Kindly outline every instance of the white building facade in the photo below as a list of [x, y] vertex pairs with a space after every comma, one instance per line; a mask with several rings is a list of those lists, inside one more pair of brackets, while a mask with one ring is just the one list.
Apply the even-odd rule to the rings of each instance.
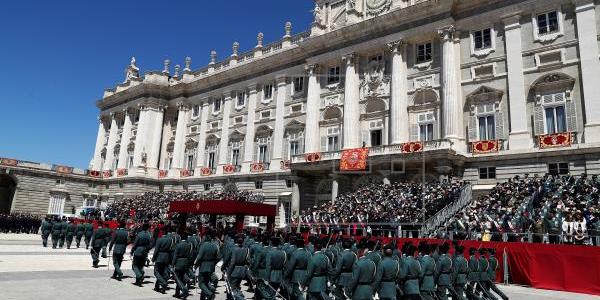
[[[255, 47], [242, 54], [238, 42], [222, 61], [213, 50], [208, 66], [194, 71], [190, 57], [185, 59], [183, 68], [165, 61], [164, 70], [140, 75], [135, 60], [130, 64], [125, 82], [110, 90], [97, 103], [100, 113], [97, 140], [89, 174], [104, 186], [107, 197], [123, 196], [116, 183], [132, 183], [147, 190], [212, 190], [234, 182], [239, 188], [264, 193], [268, 202], [280, 204], [292, 214], [319, 201], [333, 201], [338, 193], [371, 181], [430, 180], [458, 177], [477, 183], [491, 183], [520, 174], [600, 173], [600, 85], [594, 82], [600, 77], [600, 57], [598, 38], [600, 6], [592, 0], [501, 1], [497, 0], [317, 0], [311, 30], [293, 35], [290, 22], [284, 25], [282, 38], [267, 45], [259, 33]], [[369, 166], [366, 172], [350, 173], [338, 172], [342, 150], [369, 147]]]

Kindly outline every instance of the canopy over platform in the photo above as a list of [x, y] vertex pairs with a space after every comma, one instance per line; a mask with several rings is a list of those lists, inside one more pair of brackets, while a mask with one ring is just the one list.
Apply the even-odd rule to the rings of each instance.
[[207, 214], [210, 215], [243, 215], [260, 216], [275, 217], [277, 213], [276, 205], [272, 205], [252, 202], [247, 202], [231, 200], [198, 200], [196, 201], [174, 201], [170, 203], [169, 213]]

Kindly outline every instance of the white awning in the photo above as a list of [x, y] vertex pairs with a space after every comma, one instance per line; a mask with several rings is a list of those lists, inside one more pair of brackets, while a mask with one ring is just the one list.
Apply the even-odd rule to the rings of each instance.
[[495, 184], [482, 184], [478, 185], [474, 185], [472, 188], [472, 190], [489, 190], [495, 187], [497, 185]]

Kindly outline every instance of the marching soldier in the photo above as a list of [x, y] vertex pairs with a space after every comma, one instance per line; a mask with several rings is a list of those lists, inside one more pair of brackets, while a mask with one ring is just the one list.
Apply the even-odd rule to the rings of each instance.
[[93, 225], [91, 220], [89, 220], [85, 223], [84, 227], [85, 229], [84, 236], [84, 240], [86, 245], [86, 249], [88, 249], [90, 244], [91, 239], [93, 235], [94, 231]]
[[420, 261], [422, 271], [421, 278], [421, 284], [420, 288], [422, 297], [425, 300], [433, 300], [435, 296], [434, 295], [436, 290], [435, 285], [434, 277], [436, 270], [436, 266], [435, 261], [430, 255], [430, 247], [427, 243], [423, 243], [419, 245], [421, 249], [419, 250], [422, 254]]
[[112, 231], [108, 225], [109, 224], [105, 224], [105, 225], [103, 228], [104, 234], [103, 232], [104, 240], [104, 241], [102, 249], [102, 258], [107, 258], [107, 249], [108, 245], [110, 242], [112, 234]]
[[421, 299], [419, 285], [419, 280], [422, 276], [423, 273], [420, 265], [418, 261], [414, 258], [414, 254], [416, 250], [415, 246], [411, 244], [408, 244], [402, 253], [406, 255], [402, 273], [406, 275], [404, 283], [403, 291], [406, 299]]
[[198, 270], [199, 277], [198, 282], [198, 286], [201, 291], [201, 300], [209, 300], [214, 298], [215, 288], [210, 285], [211, 275], [214, 273], [217, 262], [221, 259], [220, 255], [219, 246], [213, 241], [214, 237], [214, 233], [212, 231], [207, 233], [204, 241], [199, 247], [197, 255], [194, 264]]
[[[354, 264], [351, 283], [350, 288], [353, 300], [370, 300], [374, 294], [373, 288], [375, 284], [377, 271], [377, 263], [371, 259], [368, 252], [367, 255], [363, 256]], [[368, 246], [370, 249], [374, 249], [374, 244]]]
[[135, 285], [142, 286], [144, 275], [144, 268], [148, 254], [152, 244], [152, 239], [148, 230], [150, 225], [146, 223], [142, 225], [142, 230], [136, 235], [134, 243], [131, 249], [131, 255], [133, 256], [132, 263], [132, 269], [135, 274], [136, 278]]
[[59, 244], [59, 248], [63, 248], [65, 242], [68, 226], [68, 225], [67, 221], [65, 217], [62, 217], [61, 225], [60, 229]]
[[60, 219], [58, 218], [56, 218], [52, 225], [52, 232], [51, 236], [52, 240], [52, 248], [55, 249], [58, 247], [61, 233], [62, 227], [62, 223]]
[[176, 286], [174, 297], [180, 297], [184, 299], [189, 295], [189, 289], [188, 282], [186, 278], [187, 272], [191, 264], [191, 258], [193, 250], [193, 245], [187, 241], [187, 235], [184, 231], [180, 237], [180, 240], [175, 247], [171, 264], [173, 268]]
[[377, 268], [377, 272], [375, 288], [378, 294], [380, 300], [396, 300], [398, 296], [396, 286], [400, 281], [401, 277], [400, 270], [401, 272], [400, 262], [393, 258], [393, 249], [391, 245], [387, 245], [389, 246], [384, 247], [384, 256], [378, 269]]
[[69, 221], [67, 224], [66, 239], [66, 243], [67, 249], [70, 249], [74, 236], [76, 228], [76, 226], [73, 222]]
[[465, 287], [467, 284], [467, 276], [469, 272], [469, 268], [468, 263], [464, 256], [464, 247], [460, 245], [455, 245], [455, 253], [453, 263], [453, 268], [454, 288], [458, 300], [466, 300], [465, 293]]
[[303, 285], [307, 290], [309, 299], [317, 299], [321, 300], [326, 299], [330, 299], [326, 292], [327, 290], [327, 283], [329, 274], [332, 273], [332, 268], [329, 259], [321, 249], [321, 243], [316, 237], [313, 241], [313, 247], [315, 251], [314, 255], [310, 259], [308, 264], [306, 276]]
[[285, 278], [287, 279], [290, 284], [289, 291], [290, 300], [305, 300], [301, 290], [300, 286], [304, 281], [305, 276], [306, 278], [306, 272], [311, 255], [308, 250], [304, 248], [304, 240], [300, 237], [296, 239], [296, 249], [292, 254], [286, 268]]
[[262, 245], [257, 244], [251, 249], [254, 249], [253, 254], [251, 271], [252, 275], [256, 280], [256, 299], [267, 299], [269, 296], [270, 290], [265, 283], [268, 278], [266, 270], [266, 256], [268, 249], [269, 242], [267, 237], [263, 235], [262, 240]]
[[447, 253], [449, 249], [449, 245], [446, 243], [438, 246], [438, 261], [436, 271], [437, 291], [437, 295], [438, 299], [443, 300], [448, 300], [447, 294], [449, 290], [454, 300], [456, 296], [451, 285], [451, 274], [453, 273], [452, 268], [452, 260]]
[[358, 259], [356, 253], [351, 250], [352, 244], [351, 240], [345, 240], [341, 243], [344, 249], [340, 254], [336, 262], [333, 279], [336, 285], [333, 292], [336, 299], [347, 299], [347, 296], [350, 292], [350, 283], [351, 285], [353, 267], [355, 263]]
[[479, 284], [480, 289], [484, 295], [488, 298], [492, 300], [497, 300], [497, 298], [490, 293], [488, 274], [489, 263], [485, 255], [487, 252], [487, 248], [479, 248], [479, 267], [480, 271]]
[[174, 247], [175, 240], [172, 232], [172, 228], [168, 226], [169, 233], [159, 238], [155, 245], [152, 260], [155, 264], [154, 265], [154, 274], [156, 278], [155, 286], [154, 290], [164, 294], [167, 288], [169, 275], [168, 274], [168, 267], [172, 257], [172, 251]]
[[121, 266], [126, 249], [129, 242], [129, 234], [125, 227], [125, 221], [119, 221], [119, 227], [117, 228], [112, 236], [109, 247], [109, 251], [112, 251], [112, 255], [114, 270], [113, 274], [111, 278], [121, 281], [123, 274], [121, 270]]
[[490, 248], [489, 250], [488, 248], [489, 257], [488, 280], [488, 282], [490, 289], [504, 300], [508, 300], [509, 298], [497, 287], [495, 283], [496, 273], [498, 265], [498, 261], [496, 257], [495, 256], [496, 251], [494, 248]]
[[103, 227], [103, 225], [104, 225], [102, 221], [98, 221], [97, 226], [98, 226], [91, 239], [91, 247], [92, 247], [90, 251], [92, 258], [93, 262], [93, 266], [94, 268], [98, 268], [98, 267], [100, 252], [104, 246], [105, 240], [105, 236], [106, 232]]
[[280, 245], [280, 238], [272, 238], [271, 243], [271, 249], [269, 249], [266, 258], [266, 269], [267, 279], [271, 290], [268, 296], [268, 299], [276, 299], [277, 294], [282, 284], [283, 280], [283, 274], [284, 268], [286, 264], [286, 253], [282, 250], [278, 248]]
[[240, 236], [236, 241], [236, 245], [233, 250], [231, 259], [227, 270], [227, 274], [226, 283], [229, 287], [233, 297], [236, 300], [241, 300], [245, 299], [245, 298], [241, 291], [241, 280], [247, 278], [249, 260], [250, 254], [250, 250], [244, 246], [244, 239]]
[[481, 299], [478, 294], [478, 287], [480, 276], [479, 266], [479, 262], [475, 255], [477, 249], [473, 248], [469, 248], [469, 256], [468, 266], [469, 270], [467, 275], [468, 283], [467, 287], [465, 291], [468, 298], [473, 299]]
[[79, 248], [81, 240], [85, 232], [85, 227], [84, 223], [78, 223], [76, 227], [75, 235], [76, 237], [76, 247]]
[[52, 231], [52, 228], [53, 226], [49, 218], [47, 216], [43, 221], [41, 227], [41, 231], [43, 247], [47, 247], [48, 238]]

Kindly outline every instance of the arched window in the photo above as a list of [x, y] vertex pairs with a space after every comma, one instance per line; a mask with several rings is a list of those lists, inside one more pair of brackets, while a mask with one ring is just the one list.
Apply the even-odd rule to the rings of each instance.
[[500, 105], [503, 95], [502, 91], [485, 86], [481, 86], [471, 93], [466, 98], [467, 102], [470, 108], [470, 114], [468, 122], [468, 135], [469, 141], [481, 141], [503, 139], [505, 138], [504, 131], [504, 126], [503, 113]]
[[342, 112], [339, 107], [330, 107], [326, 109], [323, 114], [323, 120], [326, 121], [338, 120], [338, 121], [342, 119]]
[[232, 165], [237, 166], [241, 165], [243, 158], [244, 134], [236, 130], [230, 135], [229, 139], [228, 152], [228, 164]]
[[414, 93], [411, 105], [409, 108], [409, 132], [411, 141], [431, 141], [439, 138], [439, 98], [436, 92], [432, 89], [421, 89]]
[[207, 138], [206, 140], [205, 155], [205, 166], [213, 170], [213, 174], [216, 169], [218, 156], [218, 149], [220, 138], [220, 137], [214, 134], [210, 134]]
[[255, 137], [255, 141], [254, 162], [266, 164], [270, 163], [271, 140], [273, 129], [265, 125], [258, 127], [256, 131]]
[[574, 86], [575, 79], [563, 73], [553, 73], [544, 76], [535, 81], [532, 85], [531, 92], [534, 96], [535, 101], [534, 112], [534, 134], [537, 136], [547, 134], [570, 132], [578, 132], [576, 106], [575, 102], [571, 97], [571, 93]]
[[295, 120], [287, 124], [285, 131], [284, 139], [283, 156], [282, 154], [283, 159], [288, 160], [292, 157], [304, 153], [304, 124], [303, 124]]

